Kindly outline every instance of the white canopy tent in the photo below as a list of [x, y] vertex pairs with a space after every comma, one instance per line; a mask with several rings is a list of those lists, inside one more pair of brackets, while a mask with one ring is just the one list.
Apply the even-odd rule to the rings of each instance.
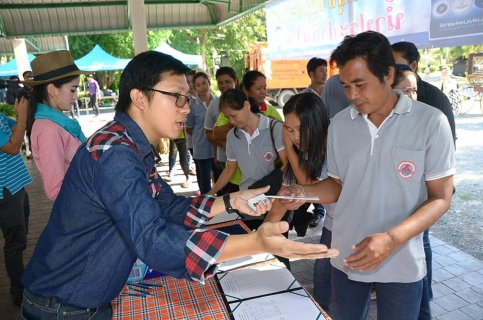
[[197, 65], [202, 68], [202, 56], [200, 55], [196, 55], [186, 54], [175, 49], [170, 46], [165, 42], [164, 41], [155, 49], [153, 50], [160, 52], [170, 55], [187, 65]]

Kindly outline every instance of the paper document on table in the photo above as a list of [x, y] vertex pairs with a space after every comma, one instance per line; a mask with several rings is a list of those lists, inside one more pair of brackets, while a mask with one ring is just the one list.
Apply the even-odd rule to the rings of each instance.
[[229, 221], [237, 220], [238, 216], [237, 214], [230, 214], [226, 212], [223, 212], [219, 214], [210, 219], [207, 223], [207, 225], [211, 225]]
[[221, 263], [218, 267], [218, 271], [220, 272], [224, 272], [257, 263], [274, 259], [276, 258], [271, 254], [269, 253], [263, 253], [261, 254], [243, 257]]
[[244, 301], [233, 302], [228, 305], [233, 316], [237, 320], [279, 320], [320, 319], [327, 319], [313, 302], [304, 289], [298, 289], [300, 290], [261, 297]]
[[244, 269], [220, 274], [216, 274], [226, 299], [228, 302], [262, 296], [301, 288], [301, 286], [288, 269], [275, 265], [270, 265], [251, 269]]

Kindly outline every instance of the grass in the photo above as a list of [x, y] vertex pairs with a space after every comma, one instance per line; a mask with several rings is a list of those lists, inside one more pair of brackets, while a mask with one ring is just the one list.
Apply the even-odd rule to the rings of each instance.
[[457, 193], [458, 197], [462, 199], [463, 200], [467, 201], [474, 200], [479, 200], [479, 198], [474, 195], [466, 193]]

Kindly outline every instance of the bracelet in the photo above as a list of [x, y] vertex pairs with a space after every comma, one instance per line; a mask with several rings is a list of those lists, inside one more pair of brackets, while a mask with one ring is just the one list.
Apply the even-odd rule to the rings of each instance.
[[306, 194], [302, 186], [298, 184], [295, 185], [300, 188], [304, 196], [305, 198], [306, 196]]

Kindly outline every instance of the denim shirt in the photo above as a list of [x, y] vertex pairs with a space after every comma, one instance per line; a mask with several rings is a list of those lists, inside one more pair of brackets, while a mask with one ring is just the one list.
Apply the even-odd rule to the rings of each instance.
[[222, 232], [201, 230], [189, 234], [186, 227], [197, 228], [205, 225], [214, 198], [205, 196], [190, 198], [175, 195], [170, 187], [160, 178], [154, 166], [154, 156], [149, 142], [139, 126], [126, 114], [117, 112], [113, 121], [97, 131], [78, 150], [71, 163], [58, 196], [54, 204], [50, 219], [37, 244], [35, 251], [22, 279], [24, 283], [32, 292], [48, 297], [55, 297], [61, 302], [84, 308], [96, 308], [107, 304], [121, 292], [135, 261], [138, 257], [150, 267], [175, 277], [204, 281], [205, 276], [209, 276], [214, 268], [213, 264], [219, 256], [228, 236]]

